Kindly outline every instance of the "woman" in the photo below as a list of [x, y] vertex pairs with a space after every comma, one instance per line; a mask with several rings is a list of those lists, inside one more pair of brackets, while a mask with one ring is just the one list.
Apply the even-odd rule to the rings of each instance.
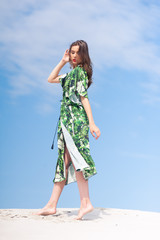
[[[72, 182], [77, 181], [80, 195], [81, 204], [78, 215], [75, 219], [80, 220], [87, 213], [92, 211], [93, 209], [89, 196], [88, 182], [88, 178], [96, 174], [96, 170], [94, 162], [90, 154], [89, 138], [88, 134], [89, 128], [92, 135], [97, 139], [100, 135], [100, 131], [94, 122], [88, 96], [87, 89], [92, 83], [92, 66], [88, 50], [88, 46], [86, 42], [82, 40], [77, 41], [72, 43], [69, 49], [66, 50], [62, 59], [56, 67], [52, 71], [48, 79], [48, 83], [61, 83], [63, 90], [63, 99], [61, 102], [61, 106], [60, 117], [58, 123], [58, 158], [56, 167], [55, 176], [53, 180], [54, 184], [53, 191], [49, 201], [43, 209], [36, 213], [38, 215], [44, 215], [55, 214], [57, 203], [64, 186]], [[68, 73], [62, 75], [58, 75], [62, 68], [68, 61], [73, 69]], [[94, 135], [95, 132], [97, 136]]]

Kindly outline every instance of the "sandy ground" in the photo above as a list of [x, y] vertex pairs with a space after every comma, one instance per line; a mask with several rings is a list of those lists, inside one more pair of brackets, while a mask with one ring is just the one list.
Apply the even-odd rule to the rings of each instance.
[[96, 208], [91, 212], [85, 215], [82, 220], [74, 220], [78, 213], [78, 208], [58, 208], [56, 214], [54, 215], [43, 216], [33, 215], [31, 213], [36, 211], [39, 209], [0, 209], [0, 240], [35, 240], [33, 239], [41, 240], [46, 240], [55, 239], [55, 236], [58, 240], [65, 239], [79, 239], [94, 239], [101, 240], [99, 239], [114, 240], [160, 240], [160, 213], [135, 210]]

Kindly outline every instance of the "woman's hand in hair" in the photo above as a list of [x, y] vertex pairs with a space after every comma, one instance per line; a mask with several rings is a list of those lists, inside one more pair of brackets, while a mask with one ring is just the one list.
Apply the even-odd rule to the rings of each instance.
[[69, 62], [69, 49], [67, 49], [64, 54], [62, 60], [62, 61], [66, 63]]

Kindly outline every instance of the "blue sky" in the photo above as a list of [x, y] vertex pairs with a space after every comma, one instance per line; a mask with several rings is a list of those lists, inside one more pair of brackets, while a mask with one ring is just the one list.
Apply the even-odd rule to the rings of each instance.
[[[60, 84], [52, 84], [47, 82], [47, 78], [52, 70], [58, 63], [66, 50], [73, 41], [80, 39], [87, 41], [91, 58], [93, 63], [93, 83], [88, 90], [88, 94], [94, 119], [101, 132], [100, 138], [96, 141], [89, 132], [91, 155], [95, 162], [98, 174], [89, 179], [90, 195], [91, 201], [95, 207], [130, 209], [159, 212], [160, 193], [159, 189], [160, 183], [160, 88], [160, 25], [160, 6], [159, 1], [139, 1], [123, 0], [111, 1], [93, 0], [92, 4], [88, 1], [37, 1], [25, 0], [21, 2], [15, 0], [11, 2], [7, 0], [0, 3], [1, 7], [0, 22], [1, 31], [0, 46], [1, 55], [0, 76], [0, 94], [1, 110], [0, 114], [1, 128], [0, 140], [1, 178], [1, 193], [0, 208], [42, 208], [48, 201], [52, 192], [55, 169], [58, 153], [56, 142], [55, 149], [51, 151], [51, 146], [55, 129], [60, 111], [60, 100], [62, 96], [62, 89]], [[59, 200], [58, 207], [80, 207], [80, 201], [77, 183], [72, 183], [65, 187]], [[60, 74], [70, 72], [69, 63], [61, 70]]]

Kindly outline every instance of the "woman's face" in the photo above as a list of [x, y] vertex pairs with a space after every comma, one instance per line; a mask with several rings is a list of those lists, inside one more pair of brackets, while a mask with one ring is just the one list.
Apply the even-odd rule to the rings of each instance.
[[72, 46], [70, 53], [70, 59], [72, 63], [73, 67], [75, 67], [79, 64], [81, 63], [81, 58], [79, 54], [79, 46], [78, 45], [76, 46]]

